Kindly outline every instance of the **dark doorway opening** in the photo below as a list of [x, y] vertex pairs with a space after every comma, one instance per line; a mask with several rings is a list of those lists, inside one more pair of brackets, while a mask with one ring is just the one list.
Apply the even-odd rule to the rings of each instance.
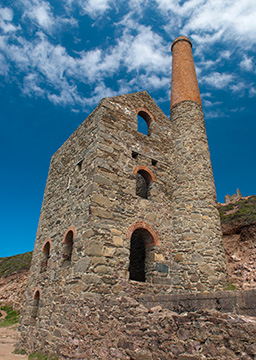
[[130, 280], [133, 280], [142, 282], [146, 282], [146, 275], [148, 266], [147, 251], [146, 251], [149, 244], [152, 244], [152, 235], [146, 229], [140, 228], [134, 231], [131, 237], [130, 246], [130, 264], [129, 266]]

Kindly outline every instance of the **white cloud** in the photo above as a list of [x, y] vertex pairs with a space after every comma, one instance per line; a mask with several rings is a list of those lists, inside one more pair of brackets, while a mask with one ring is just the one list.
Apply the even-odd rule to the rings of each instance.
[[0, 75], [2, 75], [6, 77], [8, 75], [9, 69], [9, 64], [7, 62], [5, 57], [0, 53]]
[[[124, 1], [110, 0], [64, 0], [62, 15], [56, 13], [52, 2], [45, 0], [16, 0], [22, 5], [23, 13], [20, 30], [13, 21], [14, 15], [13, 10], [6, 8], [0, 8], [0, 26], [6, 36], [0, 38], [0, 49], [3, 53], [0, 57], [1, 74], [7, 75], [11, 68], [25, 74], [20, 82], [25, 95], [46, 97], [55, 104], [86, 106], [95, 105], [101, 97], [139, 90], [162, 90], [166, 93], [170, 86], [170, 37], [174, 38], [182, 33], [190, 36], [193, 42], [198, 77], [201, 84], [217, 89], [228, 89], [234, 92], [245, 91], [248, 84], [240, 79], [238, 71], [234, 74], [220, 67], [227, 61], [232, 62], [239, 48], [240, 70], [253, 71], [254, 58], [247, 54], [246, 46], [252, 43], [252, 35], [248, 36], [248, 30], [256, 36], [255, 25], [250, 23], [245, 26], [245, 19], [251, 20], [251, 14], [255, 14], [254, 0], [244, 0], [242, 4], [237, 0], [188, 0], [182, 3], [178, 0], [131, 0], [126, 5], [126, 14], [119, 18]], [[71, 48], [66, 49], [58, 38], [60, 27], [67, 24], [78, 27], [78, 23], [72, 16], [76, 8], [95, 19], [94, 30], [98, 30], [110, 25], [116, 32], [112, 41], [102, 39], [102, 44], [92, 46], [88, 45], [88, 50], [72, 52]], [[147, 18], [147, 23], [161, 13], [163, 23], [160, 30], [152, 20], [152, 26], [145, 25], [142, 13], [150, 8], [152, 12], [152, 19]], [[79, 91], [81, 83], [94, 91], [90, 92], [90, 98], [86, 99]], [[110, 78], [114, 79], [114, 91], [106, 85]], [[33, 38], [22, 33], [23, 28], [34, 34]], [[108, 15], [115, 9], [116, 23]], [[212, 103], [208, 100], [204, 103], [209, 109]], [[243, 26], [238, 25], [240, 15]], [[163, 28], [168, 29], [168, 34], [163, 32]], [[82, 36], [77, 30], [76, 37]], [[72, 44], [77, 49], [77, 41]], [[252, 88], [249, 96], [254, 96]], [[241, 62], [241, 51], [244, 56]], [[81, 43], [87, 44], [82, 38]], [[212, 95], [208, 92], [205, 97]]]
[[203, 105], [206, 107], [212, 107], [221, 105], [222, 103], [221, 101], [217, 101], [213, 102], [209, 100], [203, 100]]
[[205, 118], [208, 119], [213, 119], [229, 117], [229, 115], [225, 112], [219, 109], [217, 109], [215, 110], [205, 111]]
[[23, 19], [29, 19], [33, 23], [39, 28], [49, 33], [57, 30], [61, 26], [69, 24], [73, 26], [77, 26], [77, 21], [72, 17], [57, 16], [53, 14], [53, 9], [49, 2], [45, 1], [35, 0], [19, 0], [21, 3], [24, 9], [23, 15]]
[[250, 88], [249, 92], [249, 96], [251, 97], [255, 97], [256, 95], [256, 88], [255, 87], [251, 87], [253, 88]]
[[241, 81], [239, 82], [238, 82], [230, 86], [230, 88], [233, 92], [238, 93], [239, 96], [243, 96], [244, 95], [244, 91], [248, 89], [248, 84], [244, 83], [246, 82]]
[[14, 26], [11, 22], [13, 19], [13, 10], [9, 8], [4, 8], [0, 7], [0, 29], [5, 33], [13, 32], [19, 29], [19, 26]]
[[52, 13], [51, 8], [49, 3], [42, 1], [44, 2], [39, 3], [34, 6], [31, 6], [24, 14], [24, 16], [26, 16], [37, 23], [40, 27], [47, 30], [51, 30], [51, 29], [54, 24], [54, 17]]
[[112, 2], [113, 4], [115, 0], [88, 0], [86, 1], [82, 0], [74, 1], [76, 0], [67, 1], [68, 6], [72, 5], [73, 3], [78, 4], [82, 12], [87, 14], [93, 18], [95, 18], [100, 15], [103, 15], [110, 7]]
[[170, 63], [170, 57], [167, 53], [163, 47], [161, 38], [147, 27], [141, 26], [139, 29], [139, 33], [133, 38], [124, 39], [124, 41], [128, 40], [129, 50], [125, 59], [125, 62], [129, 70], [139, 69], [141, 68], [152, 71], [165, 71], [169, 67]]
[[35, 73], [31, 73], [24, 77], [23, 82], [23, 94], [30, 96], [41, 97], [45, 97], [46, 91], [39, 86], [40, 81], [40, 77]]
[[232, 43], [244, 48], [249, 48], [255, 42], [256, 30], [256, 11], [255, 0], [206, 0], [187, 0], [181, 5], [179, 0], [155, 0], [158, 5], [169, 26], [165, 27], [168, 32], [176, 37], [177, 29], [182, 34], [190, 36], [198, 44], [208, 45], [213, 44], [217, 41], [225, 42], [232, 41]]
[[244, 56], [244, 57], [242, 61], [240, 63], [240, 67], [242, 70], [249, 71], [249, 72], [253, 70], [254, 65], [254, 61], [253, 58], [250, 57], [250, 58], [245, 55]]
[[217, 89], [223, 89], [230, 85], [233, 81], [234, 80], [234, 76], [232, 74], [213, 72], [215, 73], [211, 73], [208, 75], [206, 75], [200, 79], [200, 82], [205, 83]]
[[117, 53], [122, 53], [122, 60], [127, 67], [129, 71], [138, 70], [142, 69], [147, 72], [165, 73], [170, 67], [170, 54], [168, 46], [164, 41], [162, 37], [152, 30], [150, 26], [141, 25], [132, 18], [132, 14], [128, 14], [115, 26], [123, 28], [123, 34], [119, 41]]

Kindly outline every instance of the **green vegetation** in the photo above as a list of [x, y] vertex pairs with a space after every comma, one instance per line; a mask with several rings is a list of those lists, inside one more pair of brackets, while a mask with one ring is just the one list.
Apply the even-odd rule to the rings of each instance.
[[15, 349], [13, 352], [13, 354], [24, 355], [26, 354], [25, 350], [23, 349]]
[[2, 320], [0, 320], [0, 327], [5, 327], [13, 325], [19, 322], [19, 318], [20, 314], [14, 310], [13, 310], [11, 306], [1, 306], [0, 309], [6, 312], [7, 313], [6, 317]]
[[[221, 221], [223, 223], [239, 222], [243, 225], [251, 225], [256, 223], [256, 196], [254, 195], [255, 196], [251, 196], [247, 199], [242, 199], [238, 201], [235, 203], [233, 203], [220, 207], [219, 210]], [[231, 210], [235, 210], [233, 209], [237, 209], [234, 213], [230, 214], [226, 214]]]
[[236, 290], [236, 286], [231, 283], [230, 283], [227, 285], [228, 286], [223, 289], [226, 290], [228, 291], [231, 290]]
[[0, 276], [6, 275], [10, 275], [18, 271], [31, 268], [30, 267], [32, 255], [32, 252], [28, 252], [26, 253], [17, 255], [9, 257], [1, 258], [0, 259]]
[[30, 360], [34, 359], [41, 360], [59, 360], [57, 359], [59, 358], [54, 355], [48, 355], [37, 352], [35, 353], [31, 353], [33, 354], [29, 355], [28, 359]]

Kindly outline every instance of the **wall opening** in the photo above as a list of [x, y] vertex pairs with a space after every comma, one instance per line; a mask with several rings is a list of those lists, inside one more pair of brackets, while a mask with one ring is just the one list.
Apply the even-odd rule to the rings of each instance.
[[137, 131], [144, 134], [148, 136], [150, 135], [150, 128], [151, 120], [152, 120], [150, 115], [145, 111], [142, 110], [138, 112], [137, 117]]
[[148, 199], [150, 194], [150, 186], [152, 179], [151, 180], [151, 175], [145, 170], [139, 170], [136, 174], [136, 195], [142, 197], [140, 198]]
[[36, 320], [38, 316], [39, 304], [40, 299], [41, 295], [40, 297], [40, 292], [38, 289], [34, 294], [33, 299], [32, 312], [31, 316], [34, 321], [36, 321]]
[[41, 270], [41, 272], [42, 272], [46, 271], [48, 264], [48, 263], [50, 256], [50, 250], [51, 246], [50, 241], [47, 241], [44, 246], [42, 252]]
[[64, 260], [66, 263], [70, 263], [71, 261], [72, 254], [73, 248], [73, 239], [74, 235], [72, 230], [69, 230], [66, 235], [64, 239], [64, 245], [63, 256]]
[[82, 170], [82, 166], [83, 162], [84, 159], [80, 159], [76, 164], [76, 166], [79, 172]]
[[134, 151], [132, 151], [132, 158], [137, 159], [138, 157], [138, 153]]
[[152, 236], [148, 230], [141, 228], [137, 228], [132, 234], [130, 242], [130, 257], [129, 272], [129, 276], [130, 280], [140, 281], [145, 283], [147, 275], [147, 271], [149, 267], [149, 245], [153, 243], [154, 241]]

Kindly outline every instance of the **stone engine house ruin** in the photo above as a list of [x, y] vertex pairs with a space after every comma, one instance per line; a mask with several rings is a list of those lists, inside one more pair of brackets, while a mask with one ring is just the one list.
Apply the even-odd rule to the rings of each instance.
[[[214, 182], [201, 102], [192, 54], [192, 45], [187, 37], [179, 37], [172, 44], [173, 61], [172, 68], [171, 113], [170, 119], [162, 112], [146, 91], [102, 99], [97, 107], [52, 157], [39, 222], [30, 276], [24, 299], [20, 325], [21, 341], [28, 349], [35, 349], [40, 346], [56, 349], [72, 318], [72, 306], [82, 309], [93, 296], [136, 294], [163, 293], [215, 291], [223, 288], [226, 284], [226, 267]], [[137, 132], [137, 116], [142, 117], [147, 125], [148, 135]]]

